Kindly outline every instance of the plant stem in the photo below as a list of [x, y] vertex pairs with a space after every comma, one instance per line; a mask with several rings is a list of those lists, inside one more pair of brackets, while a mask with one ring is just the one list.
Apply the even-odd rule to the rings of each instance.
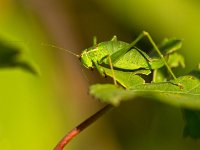
[[56, 146], [54, 149], [55, 150], [63, 150], [63, 149], [67, 143], [69, 143], [70, 140], [77, 135], [86, 128], [93, 123], [104, 114], [111, 108], [113, 107], [109, 104], [105, 106], [97, 112], [84, 121], [76, 127], [69, 132], [66, 136], [64, 136]]

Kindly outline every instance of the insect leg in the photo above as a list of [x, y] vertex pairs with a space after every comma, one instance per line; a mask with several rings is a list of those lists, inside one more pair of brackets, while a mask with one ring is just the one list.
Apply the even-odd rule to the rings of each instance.
[[165, 59], [157, 46], [153, 40], [148, 32], [144, 31], [136, 38], [137, 39], [133, 41], [129, 46], [130, 47], [132, 47], [144, 37], [146, 36], [152, 45], [153, 47], [156, 51], [163, 61], [167, 69], [173, 78], [176, 80], [176, 77], [167, 63]]
[[156, 50], [159, 56], [160, 56], [164, 63], [167, 69], [173, 78], [176, 80], [176, 77], [167, 63], [164, 57], [157, 46], [148, 32], [143, 31], [143, 35], [147, 37], [155, 50]]
[[106, 75], [103, 68], [97, 63], [99, 62], [94, 62], [94, 64], [99, 73], [104, 77], [106, 77]]
[[117, 85], [117, 84], [114, 71], [112, 61], [110, 55], [108, 55], [108, 57], [110, 68], [112, 72], [113, 80], [115, 85]]
[[[115, 85], [117, 85], [116, 79], [114, 71], [113, 65], [110, 54], [106, 55], [103, 59], [103, 60], [106, 59], [107, 60], [110, 67], [110, 68], [112, 75], [113, 80]], [[98, 63], [97, 61], [96, 63], [94, 62], [95, 65], [100, 74], [105, 77], [106, 75], [105, 71], [104, 70]]]
[[125, 48], [122, 49], [118, 51], [111, 55], [111, 59], [113, 63], [115, 63], [130, 50], [130, 48], [137, 44], [140, 40], [146, 36], [152, 45], [153, 47], [157, 52], [163, 61], [167, 69], [173, 78], [176, 79], [176, 77], [167, 63], [165, 59], [160, 51], [153, 40], [148, 32], [144, 31], [136, 38], [136, 39]]

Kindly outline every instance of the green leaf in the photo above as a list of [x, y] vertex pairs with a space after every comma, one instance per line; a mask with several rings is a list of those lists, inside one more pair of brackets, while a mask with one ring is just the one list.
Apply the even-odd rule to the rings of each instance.
[[[148, 75], [152, 72], [149, 70], [141, 69], [139, 70], [131, 71], [127, 71], [113, 70], [114, 72], [115, 78], [117, 82], [121, 84], [121, 85], [127, 89], [128, 89], [135, 86], [139, 84], [141, 84], [145, 83], [145, 80], [141, 77], [138, 75]], [[112, 70], [104, 67], [103, 68], [106, 74], [107, 75], [113, 78], [113, 74]]]
[[20, 50], [15, 47], [8, 45], [4, 44], [1, 40], [0, 42], [0, 68], [13, 68], [17, 67], [22, 68], [22, 69], [32, 73], [35, 74], [37, 74], [36, 70], [30, 65], [31, 64], [21, 59], [20, 58], [21, 54]]
[[172, 53], [174, 54], [170, 54], [168, 59], [167, 62], [170, 68], [174, 68], [180, 66], [184, 68], [185, 66], [185, 62], [184, 58], [181, 54], [177, 53]]
[[184, 130], [184, 135], [185, 137], [189, 136], [193, 138], [200, 138], [200, 69], [193, 71], [188, 75], [180, 77], [175, 81], [173, 80], [169, 82], [139, 84], [135, 86], [130, 90], [125, 89], [111, 84], [98, 84], [90, 86], [90, 94], [101, 101], [107, 103], [111, 104], [115, 106], [120, 104], [120, 102], [128, 100], [134, 100], [134, 98], [139, 97], [150, 98], [148, 99], [154, 100], [175, 106], [183, 108], [183, 113], [185, 118], [186, 124]]
[[173, 38], [167, 39], [168, 38], [164, 39], [162, 43], [159, 45], [159, 49], [164, 53], [162, 54], [168, 54], [172, 53], [176, 51], [182, 47], [182, 40], [177, 38]]
[[132, 100], [137, 97], [143, 97], [153, 99], [161, 102], [180, 107], [184, 108], [195, 109], [200, 109], [200, 70], [197, 70], [192, 72], [188, 75], [177, 78], [177, 80], [176, 81], [172, 80], [170, 82], [150, 83], [140, 84], [136, 86], [134, 86], [131, 90], [127, 90], [117, 86], [109, 84], [100, 84], [92, 85], [90, 88], [90, 94], [92, 95], [101, 101], [104, 102], [114, 105], [119, 105], [121, 101]]
[[[161, 51], [163, 55], [168, 55], [178, 50], [182, 47], [182, 40], [177, 38], [171, 38], [169, 39], [165, 38], [158, 46], [159, 50]], [[153, 56], [157, 56], [157, 54], [155, 50], [152, 50], [151, 55], [150, 53], [151, 58]]]
[[[175, 52], [175, 53], [170, 54], [168, 57], [168, 58], [167, 62], [170, 68], [175, 68], [180, 66], [184, 68], [185, 67], [185, 63], [184, 58], [181, 54]], [[168, 81], [170, 77], [169, 73], [166, 68], [167, 67], [163, 67], [158, 69], [153, 70], [153, 81], [156, 82], [161, 82]]]

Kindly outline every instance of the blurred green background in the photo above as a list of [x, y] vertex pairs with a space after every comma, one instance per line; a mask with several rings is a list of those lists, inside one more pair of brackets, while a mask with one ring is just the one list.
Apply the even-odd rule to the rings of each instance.
[[[196, 0], [165, 0], [163, 1], [155, 0], [59, 0], [0, 0], [0, 38], [9, 43], [21, 49], [28, 60], [32, 62], [39, 73], [38, 77], [19, 69], [0, 69], [0, 149], [7, 150], [47, 150], [52, 149], [63, 136], [76, 125], [85, 119], [104, 105], [93, 99], [88, 95], [88, 88], [91, 83], [100, 82], [106, 82], [96, 71], [92, 72], [83, 68], [75, 57], [63, 51], [46, 46], [44, 44], [51, 44], [71, 50], [79, 54], [84, 49], [92, 45], [92, 39], [95, 34], [98, 38], [98, 41], [105, 41], [110, 39], [113, 35], [117, 35], [119, 40], [130, 42], [143, 30], [148, 31], [157, 43], [166, 37], [180, 37], [184, 39], [181, 53], [185, 56], [186, 64], [186, 68], [177, 72], [177, 74], [186, 73], [195, 68], [199, 62], [200, 54], [200, 44], [199, 40], [200, 32], [200, 2]], [[196, 150], [200, 145], [200, 141], [182, 137], [182, 132], [184, 125], [184, 120], [180, 109], [150, 101], [138, 100], [124, 103], [119, 107], [110, 112], [81, 134], [68, 145], [66, 149], [71, 150], [170, 150]]]

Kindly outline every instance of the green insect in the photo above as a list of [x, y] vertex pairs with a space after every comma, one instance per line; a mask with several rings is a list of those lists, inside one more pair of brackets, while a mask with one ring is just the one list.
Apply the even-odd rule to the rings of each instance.
[[[116, 35], [109, 41], [102, 42], [97, 44], [96, 39], [94, 39], [93, 46], [89, 48], [82, 51], [81, 55], [78, 55], [72, 52], [59, 47], [53, 46], [52, 47], [58, 48], [66, 51], [78, 57], [83, 65], [87, 68], [93, 68], [97, 69], [99, 73], [103, 76], [109, 76], [113, 78], [114, 84], [118, 83], [127, 89], [131, 89], [138, 84], [143, 84], [145, 80], [138, 75], [142, 74], [147, 75], [153, 72], [153, 82], [160, 82], [164, 81], [166, 77], [170, 74], [172, 78], [176, 80], [175, 76], [171, 69], [180, 65], [184, 66], [184, 60], [182, 56], [176, 52], [181, 46], [181, 40], [177, 39], [167, 39], [162, 42], [157, 48], [157, 46], [148, 33], [144, 31], [130, 44], [122, 41], [118, 41]], [[84, 129], [86, 124], [90, 124], [91, 120], [94, 120], [94, 116], [98, 116], [112, 106], [110, 104], [103, 108], [103, 109], [81, 124], [74, 129], [61, 140], [55, 148], [54, 150], [62, 150], [64, 146], [68, 143], [70, 139], [79, 133]], [[154, 50], [149, 56], [143, 51], [136, 47], [136, 45], [145, 35], [152, 45]], [[172, 84], [176, 84], [179, 86], [177, 82]], [[167, 69], [167, 76], [165, 73]]]
[[[97, 44], [96, 40], [94, 38], [93, 46], [89, 48], [82, 51], [81, 55], [74, 54], [70, 51], [63, 49], [66, 51], [78, 57], [83, 65], [87, 68], [96, 68], [102, 76], [110, 76], [113, 78], [114, 84], [120, 83], [123, 87], [129, 87], [128, 82], [124, 83], [122, 76], [130, 75], [132, 73], [133, 75], [140, 74], [144, 74], [148, 75], [152, 70], [157, 70], [165, 65], [169, 73], [174, 80], [176, 77], [172, 71], [165, 58], [155, 43], [152, 39], [148, 32], [143, 31], [132, 43], [128, 43], [120, 41], [118, 41], [116, 35], [109, 41], [102, 42]], [[154, 50], [158, 53], [159, 58], [152, 58], [143, 51], [136, 47], [136, 45], [143, 37], [147, 37], [152, 45]], [[164, 50], [167, 55], [168, 56], [175, 51], [180, 48], [180, 40], [170, 40], [161, 45], [161, 49]], [[51, 47], [59, 48], [55, 46]]]

